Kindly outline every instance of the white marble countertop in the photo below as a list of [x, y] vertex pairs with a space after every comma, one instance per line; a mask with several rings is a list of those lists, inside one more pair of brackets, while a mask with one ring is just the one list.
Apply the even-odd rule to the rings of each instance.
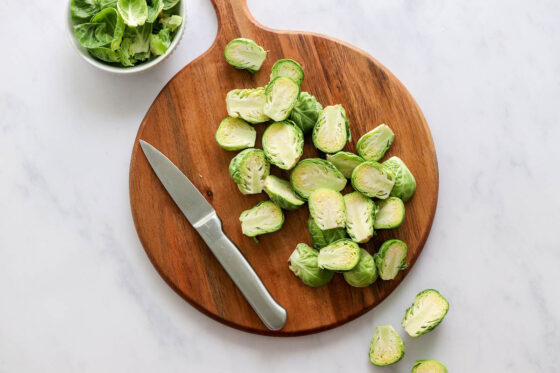
[[[250, 10], [261, 23], [274, 28], [308, 30], [341, 38], [369, 52], [395, 73], [416, 97], [431, 127], [437, 150], [441, 179], [438, 209], [431, 234], [420, 260], [399, 288], [381, 305], [360, 318], [337, 329], [305, 337], [281, 339], [251, 335], [226, 327], [204, 316], [180, 299], [159, 277], [141, 247], [133, 226], [128, 199], [128, 172], [130, 152], [139, 123], [160, 89], [180, 68], [209, 48], [216, 32], [216, 19], [209, 0], [189, 0], [186, 35], [173, 56], [157, 69], [138, 76], [119, 77], [99, 71], [82, 61], [69, 44], [65, 22], [66, 2], [0, 1], [0, 14], [7, 15], [0, 24], [2, 39], [0, 97], [0, 312], [0, 372], [409, 372], [415, 359], [434, 358], [446, 363], [451, 372], [551, 372], [560, 370], [560, 246], [558, 237], [560, 217], [560, 22], [560, 2], [549, 1], [419, 1], [323, 0], [249, 1]], [[367, 353], [374, 326], [389, 323], [398, 327], [403, 312], [418, 291], [434, 286], [450, 300], [450, 312], [438, 329], [418, 339], [405, 338], [406, 357], [395, 367], [375, 368], [368, 362]]]

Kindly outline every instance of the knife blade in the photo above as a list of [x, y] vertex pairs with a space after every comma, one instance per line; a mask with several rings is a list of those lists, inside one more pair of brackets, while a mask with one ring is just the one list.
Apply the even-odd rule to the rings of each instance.
[[249, 303], [266, 327], [271, 330], [281, 330], [285, 324], [287, 317], [286, 310], [278, 304], [270, 294], [252, 267], [234, 243], [223, 233], [221, 221], [213, 208], [199, 191], [177, 166], [170, 161], [166, 156], [146, 141], [140, 140], [141, 147], [151, 167], [173, 200], [190, 223], [195, 228]]

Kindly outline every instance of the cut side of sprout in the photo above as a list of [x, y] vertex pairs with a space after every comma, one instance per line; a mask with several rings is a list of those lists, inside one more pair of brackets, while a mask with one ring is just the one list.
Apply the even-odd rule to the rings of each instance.
[[407, 244], [400, 240], [394, 239], [384, 242], [379, 250], [375, 255], [374, 258], [379, 275], [383, 280], [391, 280], [395, 278], [400, 271], [407, 268], [409, 264], [405, 264], [407, 253]]
[[378, 276], [377, 269], [372, 256], [364, 249], [360, 249], [360, 258], [358, 264], [351, 270], [343, 274], [344, 278], [349, 285], [356, 287], [366, 287], [370, 285], [375, 282]]
[[317, 225], [322, 230], [326, 230], [345, 227], [346, 217], [344, 199], [340, 193], [331, 189], [322, 188], [314, 190], [310, 195], [308, 202], [311, 216]]
[[360, 248], [356, 243], [348, 239], [341, 239], [322, 248], [319, 253], [318, 258], [318, 264], [319, 268], [336, 271], [340, 271], [342, 272], [351, 270], [358, 264], [360, 255]]
[[371, 199], [358, 192], [354, 192], [349, 194], [344, 195], [344, 200], [346, 208], [346, 228], [349, 236], [357, 243], [364, 243], [369, 241], [374, 234], [375, 204]]
[[332, 189], [336, 191], [340, 191], [346, 186], [347, 180], [331, 163], [319, 158], [308, 158], [299, 162], [292, 170], [290, 176], [290, 181], [293, 188], [302, 198], [307, 199], [313, 190], [324, 188]]
[[366, 161], [356, 167], [353, 172], [351, 180], [354, 189], [369, 197], [374, 198], [384, 199], [388, 198], [393, 187], [394, 183], [394, 179], [393, 174], [389, 171], [384, 169], [379, 163], [372, 161]]
[[231, 151], [240, 150], [247, 148], [254, 147], [256, 139], [256, 130], [240, 118], [226, 117], [220, 124], [215, 136], [217, 142], [223, 149]]
[[303, 243], [299, 243], [289, 259], [290, 264], [289, 266], [290, 270], [298, 277], [299, 277], [304, 284], [311, 287], [318, 287], [323, 286], [330, 282], [333, 277], [334, 272], [318, 268], [318, 251]]
[[396, 197], [391, 197], [389, 198], [378, 202], [376, 214], [374, 224], [374, 229], [393, 229], [399, 227], [403, 222], [405, 218], [405, 207], [403, 201]]
[[303, 69], [299, 63], [291, 59], [281, 59], [276, 61], [271, 70], [270, 81], [280, 76], [284, 76], [290, 78], [300, 85], [304, 79], [304, 73]]
[[319, 150], [326, 153], [335, 153], [343, 149], [347, 141], [351, 141], [351, 136], [349, 128], [349, 122], [347, 118], [346, 113], [342, 105], [326, 106], [320, 113], [316, 123], [313, 129], [313, 133], [312, 137], [315, 147]]
[[245, 38], [239, 38], [231, 40], [226, 46], [224, 53], [225, 58], [228, 63], [238, 69], [246, 69], [252, 73], [254, 73], [260, 69], [267, 56], [267, 52], [252, 40]]
[[326, 159], [330, 162], [347, 178], [351, 178], [354, 169], [360, 164], [365, 161], [358, 155], [348, 152], [341, 151], [334, 154], [327, 154]]
[[300, 86], [295, 81], [287, 77], [281, 76], [272, 80], [267, 86], [265, 90], [265, 102], [263, 111], [265, 115], [276, 121], [282, 121], [288, 118], [298, 98], [300, 91]]
[[241, 118], [250, 123], [255, 124], [265, 122], [270, 119], [263, 113], [263, 108], [265, 101], [265, 88], [263, 87], [252, 89], [236, 89], [228, 92], [226, 96], [226, 104], [229, 117]]
[[244, 234], [249, 237], [254, 237], [258, 235], [269, 233], [277, 231], [282, 227], [284, 220], [284, 216], [282, 210], [277, 205], [270, 201], [265, 201], [258, 204], [254, 207], [241, 213], [239, 220], [241, 221], [243, 235]]
[[273, 202], [274, 202], [280, 207], [287, 210], [295, 210], [304, 204], [306, 202], [296, 194], [288, 181], [273, 175], [269, 175], [265, 180], [264, 185], [264, 190]]
[[362, 136], [358, 141], [356, 147], [357, 153], [364, 159], [368, 161], [377, 161], [381, 159], [392, 144], [394, 140], [394, 133], [386, 124], [382, 124], [371, 131]]
[[443, 319], [447, 313], [449, 308], [449, 302], [436, 290], [430, 288], [419, 293], [416, 297], [412, 305], [408, 308], [402, 321], [402, 325], [406, 332], [412, 337], [417, 337], [427, 333], [436, 327]]
[[446, 366], [442, 363], [436, 360], [419, 360], [415, 362], [411, 373], [448, 373]]
[[289, 121], [274, 122], [266, 128], [262, 138], [262, 143], [263, 149], [268, 160], [273, 164], [284, 170], [288, 170], [294, 167], [302, 155], [304, 142], [303, 133], [300, 128]]
[[241, 152], [232, 159], [230, 163], [229, 170], [230, 174], [237, 185], [242, 194], [257, 194], [262, 192], [265, 179], [269, 175], [270, 169], [270, 164], [266, 159], [263, 151], [259, 149], [246, 149]]
[[376, 327], [374, 335], [370, 345], [369, 358], [372, 363], [377, 366], [385, 366], [393, 364], [402, 359], [404, 355], [404, 342], [393, 327], [389, 325]]

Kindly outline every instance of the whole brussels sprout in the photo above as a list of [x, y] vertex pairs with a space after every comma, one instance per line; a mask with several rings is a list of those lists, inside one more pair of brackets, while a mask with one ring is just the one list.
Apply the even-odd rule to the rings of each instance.
[[446, 366], [442, 363], [436, 360], [419, 360], [415, 362], [415, 363], [412, 369], [411, 373], [448, 373]]
[[276, 203], [280, 207], [286, 210], [296, 210], [306, 202], [296, 194], [288, 181], [273, 175], [269, 175], [265, 180], [264, 185], [264, 190], [272, 201]]
[[394, 239], [384, 242], [378, 252], [373, 256], [376, 264], [379, 276], [384, 280], [391, 280], [395, 278], [400, 271], [405, 269], [409, 266], [405, 262], [407, 255], [407, 245], [403, 241]]
[[297, 277], [299, 277], [304, 284], [311, 287], [320, 287], [325, 285], [333, 279], [334, 272], [327, 270], [320, 269], [318, 266], [318, 256], [319, 252], [316, 250], [303, 243], [299, 243], [289, 259], [290, 269]]
[[374, 262], [373, 256], [368, 253], [365, 249], [360, 249], [360, 258], [358, 264], [351, 270], [343, 274], [344, 278], [349, 285], [356, 287], [366, 287], [370, 285], [375, 282], [378, 276], [376, 266]]
[[322, 106], [315, 97], [306, 92], [301, 92], [291, 113], [290, 118], [305, 134], [310, 133], [313, 129], [320, 113], [323, 108]]
[[277, 231], [282, 227], [284, 220], [284, 216], [282, 210], [274, 203], [270, 201], [263, 201], [250, 209], [242, 212], [239, 219], [241, 222], [243, 235], [244, 234], [249, 237], [254, 237], [261, 234], [270, 233]]
[[263, 111], [265, 115], [266, 115], [275, 121], [282, 121], [286, 119], [290, 116], [292, 110], [296, 103], [300, 92], [300, 85], [290, 78], [284, 76], [280, 76], [270, 81], [265, 90], [265, 101]]
[[376, 207], [373, 201], [359, 192], [355, 192], [344, 195], [344, 201], [346, 208], [346, 228], [349, 236], [357, 243], [364, 243], [369, 241], [374, 234], [374, 229], [375, 211]]
[[326, 159], [330, 162], [347, 178], [351, 178], [354, 169], [360, 164], [364, 162], [364, 159], [355, 154], [348, 152], [341, 151], [334, 154], [327, 154]]
[[351, 270], [358, 264], [360, 255], [360, 248], [356, 243], [348, 239], [341, 239], [324, 247], [319, 251], [318, 260], [318, 264], [319, 268], [342, 272]]
[[374, 229], [391, 229], [399, 227], [403, 222], [405, 218], [405, 207], [403, 201], [396, 197], [389, 197], [387, 200], [379, 201], [377, 206], [374, 224]]
[[216, 140], [221, 147], [226, 150], [241, 150], [247, 148], [254, 147], [256, 139], [256, 130], [240, 118], [226, 117], [220, 124], [215, 136]]
[[267, 56], [267, 52], [252, 40], [245, 38], [238, 38], [230, 41], [225, 47], [224, 54], [226, 61], [231, 65], [239, 69], [246, 69], [252, 73], [254, 73], [260, 69]]
[[404, 342], [393, 327], [389, 325], [376, 327], [374, 335], [370, 345], [369, 356], [370, 362], [377, 366], [385, 366], [397, 363], [399, 361], [403, 358], [405, 352], [404, 347]]
[[414, 194], [416, 189], [416, 182], [414, 177], [402, 160], [398, 157], [394, 156], [382, 163], [382, 166], [393, 174], [395, 179], [395, 183], [391, 191], [391, 195], [400, 198], [404, 203], [410, 200]]
[[394, 177], [391, 171], [383, 168], [379, 163], [372, 161], [366, 161], [357, 166], [353, 171], [351, 181], [354, 189], [369, 197], [374, 198], [384, 199], [388, 198], [393, 187], [394, 183]]
[[288, 77], [295, 81], [300, 86], [304, 79], [304, 73], [303, 69], [299, 63], [291, 59], [280, 59], [274, 63], [271, 71], [270, 80], [272, 80], [279, 76], [283, 76]]
[[264, 114], [263, 109], [265, 101], [265, 88], [263, 87], [252, 89], [236, 89], [229, 91], [226, 97], [226, 103], [228, 115], [235, 118], [241, 118], [250, 123], [255, 124], [268, 121], [270, 118]]
[[402, 321], [402, 325], [406, 332], [412, 337], [417, 337], [427, 333], [435, 328], [443, 319], [447, 313], [449, 308], [449, 302], [436, 290], [432, 289], [428, 289], [417, 294], [413, 303], [406, 311]]
[[347, 118], [345, 110], [342, 105], [326, 106], [320, 113], [316, 123], [313, 129], [312, 139], [315, 146], [318, 150], [327, 153], [335, 153], [343, 149], [347, 141], [351, 141], [351, 135], [349, 127], [349, 121]]
[[332, 189], [336, 191], [341, 191], [346, 185], [347, 180], [331, 163], [319, 158], [309, 158], [299, 161], [290, 173], [290, 181], [293, 188], [299, 195], [305, 199], [309, 198], [310, 193], [316, 189], [323, 188]]
[[363, 135], [358, 141], [356, 147], [357, 153], [364, 159], [368, 161], [377, 161], [381, 159], [392, 144], [394, 140], [394, 133], [386, 124], [382, 124], [371, 131]]
[[257, 194], [262, 192], [264, 182], [270, 171], [270, 164], [266, 159], [263, 151], [259, 149], [246, 149], [235, 156], [231, 161], [229, 167], [229, 171], [231, 176], [237, 185], [242, 194]]
[[317, 249], [320, 249], [340, 239], [347, 237], [345, 228], [337, 228], [326, 230], [321, 230], [311, 217], [308, 221], [308, 228], [311, 238], [313, 246]]
[[262, 137], [262, 144], [265, 155], [270, 162], [282, 169], [287, 170], [293, 168], [303, 154], [303, 147], [304, 143], [302, 130], [290, 121], [274, 122], [267, 127]]
[[327, 230], [337, 228], [345, 227], [346, 221], [345, 205], [343, 196], [338, 192], [334, 190], [325, 188], [320, 188], [311, 192], [308, 201], [309, 208], [311, 217], [321, 230]]

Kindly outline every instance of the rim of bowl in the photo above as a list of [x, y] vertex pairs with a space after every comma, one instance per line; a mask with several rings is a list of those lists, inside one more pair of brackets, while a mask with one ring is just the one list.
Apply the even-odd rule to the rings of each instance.
[[91, 65], [101, 70], [118, 74], [131, 74], [146, 71], [151, 69], [169, 57], [173, 52], [182, 39], [186, 22], [186, 11], [185, 0], [180, 0], [179, 12], [183, 19], [183, 21], [179, 28], [166, 53], [148, 62], [130, 67], [112, 66], [96, 59], [89, 54], [86, 48], [81, 45], [75, 37], [73, 28], [74, 24], [70, 12], [70, 5], [72, 0], [68, 0], [65, 10], [67, 13], [67, 30], [73, 46], [77, 53], [86, 61]]

